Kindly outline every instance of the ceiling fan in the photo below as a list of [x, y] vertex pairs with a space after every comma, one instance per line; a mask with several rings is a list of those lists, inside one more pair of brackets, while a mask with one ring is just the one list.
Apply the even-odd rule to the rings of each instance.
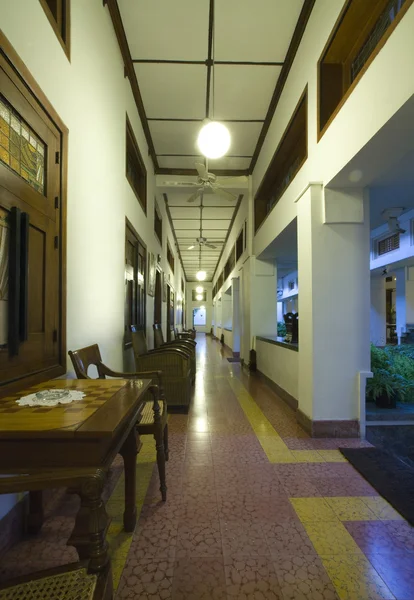
[[[212, 249], [216, 249], [218, 247], [208, 242], [207, 238], [201, 236], [197, 238], [196, 237], [196, 241], [200, 247], [204, 246]], [[195, 248], [195, 245], [192, 245], [188, 247], [188, 250], [191, 250]]]
[[[225, 182], [217, 181], [217, 177], [215, 174], [208, 172], [207, 166], [200, 163], [195, 163], [195, 166], [198, 173], [197, 182], [178, 182], [168, 181], [164, 183], [167, 185], [180, 186], [184, 187], [195, 186], [198, 188], [187, 200], [187, 202], [192, 203], [207, 190], [217, 193], [230, 200], [236, 200], [237, 195], [222, 188], [220, 184]], [[231, 178], [226, 178], [226, 182]]]

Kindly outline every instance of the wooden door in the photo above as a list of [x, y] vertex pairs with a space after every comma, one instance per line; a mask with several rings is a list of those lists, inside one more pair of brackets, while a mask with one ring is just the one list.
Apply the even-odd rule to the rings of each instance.
[[136, 325], [139, 330], [145, 330], [146, 324], [146, 291], [145, 287], [146, 275], [146, 249], [131, 225], [127, 222], [125, 241], [125, 336], [124, 340], [125, 346], [131, 345], [131, 336], [129, 326]]
[[171, 341], [171, 329], [174, 329], [175, 325], [174, 310], [174, 293], [170, 285], [167, 285], [167, 341]]
[[157, 268], [156, 273], [155, 289], [154, 306], [154, 324], [161, 324], [162, 314], [162, 278], [161, 273]]
[[62, 312], [61, 306], [62, 280], [61, 199], [61, 134], [18, 77], [5, 58], [0, 56], [0, 260], [0, 271], [2, 278], [0, 297], [0, 385], [10, 384], [22, 378], [47, 372], [52, 375], [54, 367], [59, 369], [63, 359], [60, 351]]

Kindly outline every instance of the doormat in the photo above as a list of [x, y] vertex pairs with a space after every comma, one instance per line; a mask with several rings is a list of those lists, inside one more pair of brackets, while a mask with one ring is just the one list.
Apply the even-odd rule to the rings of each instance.
[[341, 452], [347, 459], [377, 491], [382, 496], [414, 527], [414, 469], [410, 467], [395, 456], [377, 448], [339, 448]]
[[240, 363], [241, 359], [238, 357], [233, 357], [231, 358], [227, 358], [228, 362], [233, 363]]

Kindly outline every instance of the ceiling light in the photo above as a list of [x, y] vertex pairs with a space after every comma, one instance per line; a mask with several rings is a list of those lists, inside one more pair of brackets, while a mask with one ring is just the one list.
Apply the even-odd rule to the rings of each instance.
[[199, 294], [202, 294], [204, 290], [205, 289], [201, 286], [197, 286], [196, 288], [196, 292]]
[[201, 305], [200, 308], [201, 310], [205, 310], [205, 306], [203, 305]]
[[195, 248], [195, 246], [193, 245], [189, 247], [188, 246], [188, 250], [191, 250]]
[[201, 294], [197, 294], [196, 297], [197, 301], [201, 301], [203, 299], [203, 295]]
[[227, 128], [221, 123], [211, 121], [202, 127], [198, 135], [197, 144], [200, 151], [205, 157], [212, 159], [220, 158], [226, 154], [230, 147], [230, 134]]
[[200, 270], [200, 271], [197, 272], [196, 277], [198, 281], [203, 281], [205, 280], [207, 275], [205, 271]]

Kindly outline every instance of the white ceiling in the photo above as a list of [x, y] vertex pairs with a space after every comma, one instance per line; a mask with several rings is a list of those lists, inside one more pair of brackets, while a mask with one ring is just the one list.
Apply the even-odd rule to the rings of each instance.
[[[159, 203], [167, 199], [175, 234], [187, 279], [193, 281], [200, 266], [207, 271], [207, 281], [211, 281], [222, 251], [238, 201], [228, 201], [218, 195], [204, 195], [201, 206], [200, 200], [190, 205], [186, 200], [195, 189], [168, 185], [158, 179], [164, 174], [170, 178], [195, 173], [194, 162], [204, 162], [195, 143], [203, 121], [207, 117], [223, 121], [230, 131], [232, 145], [226, 157], [209, 161], [208, 171], [220, 175], [243, 175], [231, 189], [239, 199], [248, 189], [246, 175], [250, 170], [253, 156], [260, 143], [260, 136], [297, 23], [306, 0], [118, 0], [118, 5], [136, 77], [155, 154]], [[200, 234], [200, 219], [202, 213], [201, 236], [208, 238], [216, 248], [188, 249]], [[213, 31], [212, 44], [209, 45], [209, 31]], [[213, 57], [216, 65], [211, 68]]]
[[[215, 0], [213, 12], [210, 0], [117, 0], [146, 115], [159, 169], [174, 169], [181, 170], [194, 169], [197, 136], [203, 120], [208, 116], [225, 121], [232, 135], [232, 144], [227, 157], [209, 165], [210, 170], [239, 171], [246, 172], [249, 168], [292, 37], [305, 0]], [[216, 64], [210, 80], [210, 111], [207, 116], [208, 61], [214, 55], [216, 63], [224, 62], [232, 64]], [[214, 20], [213, 54], [209, 50], [209, 26]]]
[[[207, 272], [206, 281], [212, 281], [215, 270], [225, 244], [231, 224], [240, 201], [249, 186], [247, 177], [233, 178], [227, 182], [225, 178], [217, 178], [224, 189], [232, 192], [235, 196], [235, 200], [227, 199], [219, 194], [206, 192], [202, 198], [197, 198], [193, 204], [186, 201], [195, 189], [187, 184], [194, 179], [190, 177], [167, 176], [157, 175], [157, 186], [159, 190], [158, 202], [166, 202], [175, 234], [176, 250], [180, 254], [187, 281], [196, 281], [196, 272], [201, 269]], [[196, 240], [199, 236], [205, 238], [216, 248], [200, 247]], [[174, 189], [171, 184], [171, 180], [179, 182], [180, 186]], [[187, 249], [192, 245], [196, 247], [191, 250]]]

